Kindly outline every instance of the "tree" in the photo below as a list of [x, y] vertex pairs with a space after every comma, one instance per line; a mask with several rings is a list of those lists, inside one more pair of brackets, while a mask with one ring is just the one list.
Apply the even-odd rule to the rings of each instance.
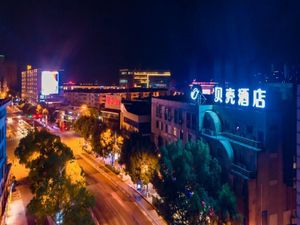
[[[29, 211], [35, 215], [40, 221], [47, 216], [55, 217], [56, 213], [61, 213], [64, 219], [62, 224], [66, 225], [77, 224], [81, 221], [79, 224], [93, 224], [92, 219], [89, 212], [89, 208], [93, 205], [94, 200], [90, 193], [86, 190], [84, 179], [80, 166], [74, 161], [72, 150], [62, 143], [59, 137], [49, 133], [46, 130], [30, 132], [26, 137], [22, 138], [19, 145], [15, 150], [15, 154], [19, 159], [20, 163], [25, 165], [29, 170], [29, 177], [31, 190], [34, 196], [28, 206]], [[84, 222], [78, 218], [78, 215], [82, 215], [87, 222]]]
[[100, 144], [102, 151], [102, 155], [106, 157], [109, 156], [111, 156], [112, 161], [112, 165], [114, 163], [114, 159], [115, 155], [120, 155], [121, 153], [122, 146], [124, 141], [124, 138], [120, 135], [108, 128], [109, 129], [104, 130], [100, 135]]
[[151, 141], [149, 136], [143, 136], [138, 133], [133, 133], [127, 138], [126, 138], [122, 147], [120, 162], [125, 165], [126, 170], [129, 174], [134, 182], [142, 181], [142, 183], [146, 185], [152, 181], [155, 172], [158, 166], [158, 158], [155, 152], [155, 145]]
[[[159, 162], [160, 170], [156, 175], [154, 185], [162, 199], [158, 206], [167, 219], [173, 224], [209, 224], [213, 221], [224, 221], [221, 215], [226, 214], [226, 219], [234, 219], [237, 214], [235, 208], [236, 202], [228, 185], [221, 186], [221, 168], [217, 160], [211, 157], [208, 146], [203, 140], [195, 142], [184, 145], [179, 141], [161, 148], [161, 157]], [[226, 205], [226, 210], [223, 209]]]
[[39, 103], [36, 107], [36, 113], [38, 114], [42, 113], [43, 109], [41, 105]]
[[147, 185], [152, 181], [153, 177], [158, 165], [158, 158], [152, 153], [145, 151], [141, 151], [143, 152], [135, 152], [135, 153], [131, 155], [128, 168], [126, 166], [126, 169], [134, 182], [136, 183], [140, 181], [145, 185]]
[[102, 155], [101, 144], [100, 146], [99, 138], [101, 131], [105, 130], [105, 126], [103, 123], [102, 124], [98, 118], [89, 116], [81, 116], [75, 121], [74, 126], [75, 131], [81, 135], [85, 140], [90, 142], [93, 151], [101, 155]]
[[81, 135], [85, 140], [90, 140], [94, 134], [95, 133], [99, 133], [100, 135], [100, 132], [102, 125], [99, 119], [98, 119], [94, 117], [86, 116], [81, 116], [75, 121], [74, 126], [75, 131]]

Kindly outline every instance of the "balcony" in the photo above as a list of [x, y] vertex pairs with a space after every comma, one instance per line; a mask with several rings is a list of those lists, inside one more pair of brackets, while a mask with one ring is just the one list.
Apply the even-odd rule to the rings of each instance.
[[236, 174], [237, 175], [241, 176], [247, 179], [252, 179], [256, 178], [257, 173], [255, 172], [257, 171], [250, 171], [245, 168], [242, 167], [236, 164], [232, 163], [231, 168], [232, 173]]
[[221, 135], [233, 141], [243, 143], [243, 144], [251, 146], [255, 148], [260, 149], [262, 148], [262, 143], [248, 138], [236, 135], [231, 133], [223, 132], [222, 131]]

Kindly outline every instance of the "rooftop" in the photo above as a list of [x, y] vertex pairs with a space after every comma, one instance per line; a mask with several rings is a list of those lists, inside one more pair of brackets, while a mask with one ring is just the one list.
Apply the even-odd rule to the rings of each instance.
[[141, 116], [144, 115], [150, 115], [151, 109], [151, 103], [148, 101], [124, 101], [122, 102], [127, 111], [133, 114]]
[[193, 103], [193, 102], [190, 98], [189, 96], [185, 95], [168, 95], [170, 96], [166, 96], [152, 97], [154, 98], [166, 100], [171, 101], [173, 101], [187, 103]]
[[131, 88], [127, 89], [85, 89], [67, 90], [63, 91], [66, 92], [73, 92], [90, 93], [116, 93], [133, 92], [148, 92], [163, 91], [167, 91], [167, 89], [163, 88]]

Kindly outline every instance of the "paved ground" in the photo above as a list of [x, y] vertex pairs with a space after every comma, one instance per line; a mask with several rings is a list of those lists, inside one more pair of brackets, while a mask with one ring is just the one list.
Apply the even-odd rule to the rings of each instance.
[[19, 184], [16, 188], [16, 191], [12, 193], [10, 202], [9, 207], [7, 219], [6, 221], [7, 225], [30, 225], [34, 224], [31, 217], [26, 217], [26, 206], [31, 201], [32, 195], [29, 189], [28, 184], [26, 178], [28, 174], [28, 170], [24, 166], [20, 165], [14, 155], [14, 151], [18, 144], [20, 138], [26, 135], [26, 130], [28, 126], [23, 120], [22, 118], [18, 118], [17, 115], [12, 114], [9, 110], [8, 115], [7, 136], [8, 134], [7, 141], [7, 152], [8, 162], [12, 162], [11, 172], [16, 178]]

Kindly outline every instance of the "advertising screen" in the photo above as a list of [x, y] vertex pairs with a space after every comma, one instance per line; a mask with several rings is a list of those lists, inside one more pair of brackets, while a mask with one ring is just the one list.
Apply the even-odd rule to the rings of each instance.
[[57, 71], [42, 71], [41, 74], [41, 94], [43, 95], [58, 94], [59, 92], [59, 72]]
[[120, 110], [121, 101], [121, 97], [120, 96], [110, 95], [106, 95], [105, 106], [105, 108], [112, 109], [116, 109]]

